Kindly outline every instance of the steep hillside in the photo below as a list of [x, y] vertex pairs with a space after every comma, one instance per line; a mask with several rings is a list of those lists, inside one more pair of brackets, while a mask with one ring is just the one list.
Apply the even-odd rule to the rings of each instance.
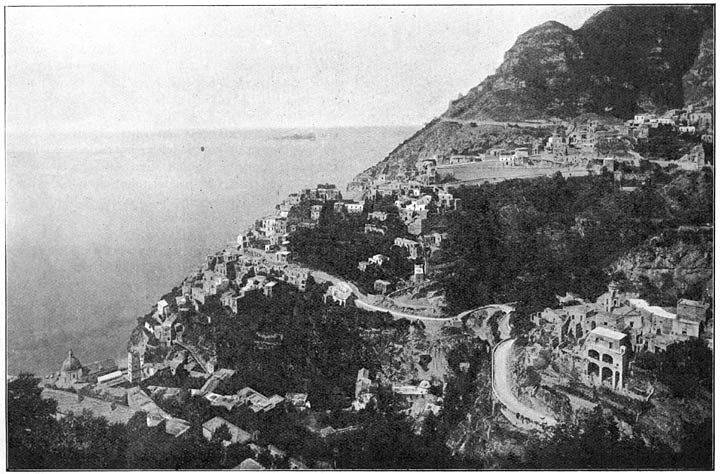
[[441, 154], [472, 154], [479, 153], [496, 146], [528, 146], [540, 137], [547, 135], [552, 131], [548, 129], [522, 128], [507, 128], [502, 125], [482, 124], [476, 125], [436, 119], [429, 123], [410, 138], [401, 144], [382, 161], [375, 165], [368, 171], [372, 174], [385, 174], [389, 176], [396, 176], [401, 175], [407, 170], [412, 170], [417, 160]]
[[474, 120], [491, 119], [500, 121], [542, 118], [553, 116], [565, 117], [575, 115], [577, 110], [582, 107], [583, 100], [575, 72], [582, 55], [577, 36], [570, 28], [552, 20], [534, 28], [521, 35], [511, 49], [506, 52], [503, 62], [494, 75], [489, 77], [463, 97], [452, 103], [444, 117]]
[[712, 108], [714, 102], [713, 88], [714, 90], [714, 31], [709, 27], [704, 33], [695, 62], [691, 68], [683, 77], [683, 89], [685, 104], [703, 108]]
[[[584, 113], [610, 114], [624, 120], [641, 111], [660, 112], [690, 104], [710, 105], [713, 100], [713, 69], [714, 47], [712, 27], [713, 7], [667, 6], [609, 7], [590, 18], [581, 28], [575, 31], [557, 22], [546, 22], [520, 35], [497, 70], [465, 95], [452, 102], [448, 110], [394, 150], [385, 160], [368, 170], [369, 174], [387, 173], [392, 176], [405, 169], [413, 168], [417, 158], [428, 155], [453, 153], [482, 148], [481, 143], [505, 144], [510, 142], [482, 140], [487, 133], [497, 133], [496, 127], [489, 127], [481, 122], [496, 121], [501, 123], [538, 119], [569, 119]], [[472, 121], [479, 122], [479, 126], [473, 127]]]
[[627, 118], [638, 111], [656, 112], [683, 106], [683, 76], [692, 66], [698, 54], [703, 31], [712, 25], [712, 10], [708, 8], [655, 6], [651, 7], [626, 6], [609, 8], [591, 17], [577, 32], [585, 58], [577, 73], [590, 97], [590, 105], [595, 111], [609, 109], [617, 116]]
[[713, 249], [711, 243], [688, 243], [681, 241], [676, 241], [670, 247], [652, 246], [640, 246], [617, 260], [611, 266], [611, 270], [616, 276], [620, 274], [633, 284], [633, 289], [640, 290], [641, 294], [660, 304], [673, 305], [680, 297], [687, 297], [702, 299], [708, 284], [711, 280], [713, 275]]

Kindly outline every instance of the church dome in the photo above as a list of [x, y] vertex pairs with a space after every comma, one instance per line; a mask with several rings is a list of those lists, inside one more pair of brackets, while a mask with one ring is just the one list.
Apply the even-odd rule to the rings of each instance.
[[62, 365], [61, 372], [70, 372], [75, 371], [79, 369], [82, 369], [82, 365], [80, 361], [74, 356], [72, 350], [69, 350], [68, 356], [65, 360]]

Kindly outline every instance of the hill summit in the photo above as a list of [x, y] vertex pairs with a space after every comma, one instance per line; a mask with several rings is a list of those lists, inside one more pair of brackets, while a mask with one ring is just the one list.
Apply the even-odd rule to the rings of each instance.
[[461, 125], [471, 122], [516, 122], [530, 120], [568, 120], [581, 114], [593, 113], [627, 119], [640, 112], [661, 113], [667, 110], [691, 105], [704, 109], [712, 108], [714, 82], [712, 61], [714, 56], [713, 6], [614, 6], [597, 13], [576, 31], [556, 21], [546, 22], [523, 33], [505, 54], [503, 62], [493, 75], [489, 76], [465, 95], [451, 102], [447, 111], [399, 146], [384, 160], [367, 171], [372, 175], [383, 173], [393, 175], [413, 166], [418, 156], [433, 153], [457, 153], [476, 148], [472, 141], [483, 140], [479, 129], [469, 135]]

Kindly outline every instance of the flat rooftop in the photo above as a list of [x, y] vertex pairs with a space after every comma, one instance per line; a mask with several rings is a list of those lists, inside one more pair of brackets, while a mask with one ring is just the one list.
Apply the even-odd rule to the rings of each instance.
[[601, 337], [619, 341], [620, 340], [627, 336], [623, 333], [616, 331], [603, 327], [598, 327], [594, 329], [589, 333]]
[[83, 410], [88, 410], [95, 416], [106, 418], [111, 423], [119, 423], [126, 424], [136, 412], [136, 411], [124, 405], [113, 403], [90, 397], [83, 396], [80, 402], [77, 394], [53, 389], [44, 389], [41, 394], [41, 399], [53, 399], [57, 401], [57, 408], [60, 413], [67, 414], [72, 413], [76, 415], [82, 414]]

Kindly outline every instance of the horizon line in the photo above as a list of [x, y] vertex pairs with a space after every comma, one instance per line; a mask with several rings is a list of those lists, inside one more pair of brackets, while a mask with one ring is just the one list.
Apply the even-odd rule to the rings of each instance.
[[81, 128], [75, 129], [35, 129], [25, 130], [13, 129], [6, 127], [5, 131], [6, 135], [31, 135], [54, 134], [102, 134], [125, 133], [135, 133], [139, 134], [148, 133], [189, 132], [196, 132], [241, 131], [266, 130], [264, 131], [279, 130], [325, 130], [351, 128], [421, 128], [430, 122], [426, 122], [422, 124], [371, 124], [315, 125], [281, 126], [248, 126], [200, 127], [194, 128], [190, 127], [135, 129], [128, 128], [108, 129], [85, 129]]

